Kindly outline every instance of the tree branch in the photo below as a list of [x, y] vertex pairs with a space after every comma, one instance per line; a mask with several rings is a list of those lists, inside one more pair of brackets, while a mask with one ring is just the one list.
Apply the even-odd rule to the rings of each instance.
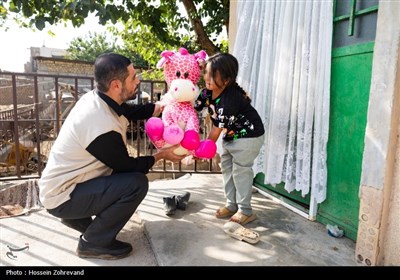
[[182, 0], [182, 1], [187, 12], [188, 16], [193, 28], [196, 35], [196, 41], [198, 45], [202, 46], [207, 53], [208, 55], [212, 55], [218, 52], [219, 50], [213, 43], [209, 38], [204, 29], [204, 27], [200, 17], [199, 17], [195, 6], [192, 0]]

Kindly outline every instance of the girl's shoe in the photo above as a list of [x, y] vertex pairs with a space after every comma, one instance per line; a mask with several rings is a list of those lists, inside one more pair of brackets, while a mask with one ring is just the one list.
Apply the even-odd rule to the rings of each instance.
[[230, 219], [231, 222], [235, 222], [241, 225], [244, 225], [253, 221], [257, 219], [257, 218], [256, 214], [252, 214], [251, 216], [248, 216], [242, 213], [238, 212], [237, 213], [233, 215]]
[[224, 206], [225, 207], [221, 207], [216, 211], [215, 216], [218, 218], [225, 218], [230, 217], [236, 213], [236, 211], [232, 211], [228, 209], [228, 208]]

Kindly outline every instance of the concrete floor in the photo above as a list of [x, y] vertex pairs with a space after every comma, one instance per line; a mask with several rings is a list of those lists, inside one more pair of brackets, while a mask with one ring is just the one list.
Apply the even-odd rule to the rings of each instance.
[[[280, 204], [259, 193], [253, 194], [252, 205], [259, 219], [246, 225], [260, 234], [260, 242], [253, 245], [232, 238], [223, 232], [223, 225], [227, 220], [214, 218], [215, 210], [224, 204], [221, 175], [188, 174], [175, 180], [169, 179], [151, 181], [149, 192], [136, 213], [120, 233], [119, 238], [132, 243], [134, 250], [128, 258], [113, 261], [78, 258], [75, 254], [79, 233], [61, 224], [58, 219], [50, 215], [44, 210], [33, 212], [28, 215], [10, 218], [0, 219], [0, 266], [172, 266], [358, 266], [354, 259], [355, 243], [347, 238], [335, 238], [328, 235], [324, 225], [310, 221], [284, 207]], [[186, 211], [178, 210], [174, 216], [166, 216], [163, 209], [163, 197], [184, 193], [188, 191], [192, 194]], [[9, 246], [15, 248], [30, 247], [22, 251], [14, 251], [11, 256]]]

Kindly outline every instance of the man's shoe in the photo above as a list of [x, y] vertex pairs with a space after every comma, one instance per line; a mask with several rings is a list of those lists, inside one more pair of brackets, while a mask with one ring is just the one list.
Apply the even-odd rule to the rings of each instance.
[[176, 200], [175, 196], [171, 196], [173, 197], [165, 197], [163, 198], [164, 206], [164, 210], [167, 216], [168, 215], [174, 215], [176, 211], [177, 207]]
[[130, 243], [122, 242], [115, 239], [111, 245], [105, 247], [101, 247], [90, 243], [82, 239], [81, 235], [76, 252], [80, 258], [91, 258], [111, 260], [120, 259], [125, 257], [129, 255], [132, 251], [132, 247]]
[[191, 193], [187, 192], [183, 195], [178, 195], [176, 198], [177, 209], [182, 210], [186, 210], [190, 196], [190, 194]]
[[61, 223], [65, 225], [82, 233], [84, 233], [88, 227], [92, 222], [93, 221], [91, 217], [87, 217], [89, 218], [77, 219], [61, 219]]

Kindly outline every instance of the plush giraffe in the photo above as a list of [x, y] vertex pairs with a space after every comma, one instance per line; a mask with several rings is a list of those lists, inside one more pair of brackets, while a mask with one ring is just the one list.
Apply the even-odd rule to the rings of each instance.
[[164, 96], [160, 102], [165, 106], [161, 118], [151, 118], [147, 121], [145, 129], [150, 139], [157, 149], [180, 143], [180, 147], [173, 152], [180, 155], [196, 154], [195, 151], [200, 148], [210, 150], [211, 148], [211, 153], [195, 155], [204, 158], [211, 158], [215, 153], [211, 144], [210, 148], [204, 148], [204, 141], [200, 141], [199, 136], [199, 121], [197, 113], [194, 108], [193, 104], [199, 93], [197, 84], [200, 78], [201, 72], [200, 63], [204, 62], [207, 55], [204, 50], [192, 55], [184, 48], [180, 48], [178, 52], [166, 50], [161, 53], [162, 57], [157, 64], [159, 68], [164, 67], [164, 76], [168, 86], [168, 91]]

